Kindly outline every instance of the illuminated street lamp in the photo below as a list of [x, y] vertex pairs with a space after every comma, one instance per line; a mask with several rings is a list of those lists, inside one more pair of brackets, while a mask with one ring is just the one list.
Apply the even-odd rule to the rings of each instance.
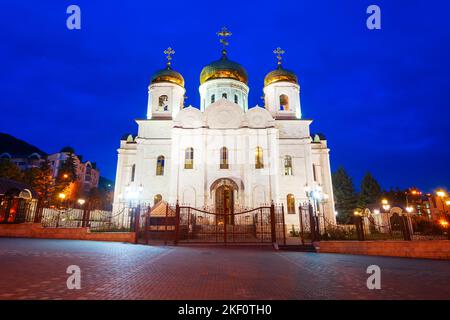
[[360, 211], [356, 211], [355, 209], [354, 214], [354, 216], [362, 216], [362, 212]]
[[63, 193], [59, 193], [58, 197], [62, 200], [64, 200], [66, 197], [67, 196]]
[[441, 190], [438, 190], [436, 193], [436, 195], [442, 199], [446, 197], [447, 196], [445, 191]]
[[381, 204], [382, 202], [382, 207], [384, 211], [388, 211], [391, 207], [389, 204], [388, 200], [386, 199], [382, 199]]
[[408, 213], [412, 213], [414, 210], [414, 208], [410, 206], [408, 206], [407, 208], [406, 206], [406, 210]]
[[81, 199], [77, 199], [79, 200], [77, 201], [80, 206], [84, 205], [85, 204], [85, 200], [80, 198]]

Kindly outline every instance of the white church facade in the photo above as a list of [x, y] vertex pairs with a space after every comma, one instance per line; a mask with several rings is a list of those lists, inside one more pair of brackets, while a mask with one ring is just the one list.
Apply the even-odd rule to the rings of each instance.
[[329, 155], [327, 141], [320, 135], [311, 136], [310, 131], [311, 120], [302, 118], [300, 99], [300, 86], [296, 75], [282, 66], [281, 59], [282, 50], [277, 49], [278, 67], [266, 75], [264, 82], [264, 106], [248, 107], [248, 74], [242, 66], [228, 58], [225, 37], [230, 34], [222, 32], [223, 42], [222, 58], [203, 67], [200, 77], [200, 107], [184, 106], [185, 89], [183, 76], [171, 67], [172, 49], [165, 50], [168, 60], [166, 68], [155, 73], [148, 88], [148, 106], [146, 119], [137, 119], [138, 131], [136, 136], [124, 137], [121, 141], [118, 156], [114, 203], [114, 211], [118, 211], [128, 200], [152, 205], [161, 200], [228, 214], [273, 203], [284, 204], [286, 226], [299, 226], [299, 205], [311, 201], [318, 212], [334, 223], [335, 217]]

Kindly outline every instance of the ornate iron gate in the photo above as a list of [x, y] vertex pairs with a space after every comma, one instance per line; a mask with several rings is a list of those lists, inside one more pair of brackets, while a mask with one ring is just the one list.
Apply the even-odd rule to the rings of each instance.
[[281, 209], [272, 205], [257, 208], [241, 212], [230, 213], [224, 212], [211, 212], [186, 206], [177, 206], [176, 212], [178, 216], [176, 230], [176, 242], [223, 243], [269, 243], [276, 242], [278, 237], [278, 241], [285, 241], [284, 226], [284, 222]]
[[216, 212], [212, 212], [188, 206], [171, 206], [166, 203], [160, 203], [148, 211], [145, 220], [145, 235], [146, 241], [151, 240], [157, 240], [174, 241], [174, 243], [268, 243], [278, 242], [282, 244], [286, 243], [285, 225], [284, 220], [283, 207], [273, 205], [260, 207], [240, 212], [229, 213], [224, 210]]

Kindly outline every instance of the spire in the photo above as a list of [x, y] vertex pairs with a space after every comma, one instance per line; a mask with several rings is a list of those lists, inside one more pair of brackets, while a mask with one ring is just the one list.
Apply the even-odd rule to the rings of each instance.
[[175, 51], [170, 47], [169, 47], [165, 50], [164, 51], [165, 56], [166, 54], [167, 64], [167, 69], [171, 69], [171, 65], [172, 55], [176, 54], [175, 53]]
[[227, 37], [230, 37], [232, 34], [225, 26], [221, 28], [221, 29], [217, 34], [220, 38], [220, 42], [222, 45], [222, 59], [226, 59], [227, 57], [227, 50], [226, 48], [229, 44], [227, 40]]
[[282, 67], [282, 57], [283, 59], [282, 55], [286, 52], [284, 50], [279, 47], [276, 47], [278, 48], [274, 50], [273, 53], [277, 55], [278, 65], [278, 69], [281, 69]]

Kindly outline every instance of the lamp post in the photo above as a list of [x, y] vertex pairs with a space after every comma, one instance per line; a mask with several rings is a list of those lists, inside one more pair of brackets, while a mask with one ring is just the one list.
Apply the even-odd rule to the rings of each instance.
[[60, 198], [61, 203], [60, 210], [58, 210], [57, 220], [56, 222], [56, 226], [54, 227], [58, 228], [59, 226], [60, 217], [61, 213], [61, 209], [62, 211], [64, 207], [63, 208], [64, 201], [66, 197], [67, 196], [63, 193], [59, 193], [58, 196], [59, 200]]
[[354, 212], [356, 230], [357, 232], [358, 240], [363, 241], [365, 240], [364, 233], [363, 217], [364, 213], [364, 208], [358, 207]]

